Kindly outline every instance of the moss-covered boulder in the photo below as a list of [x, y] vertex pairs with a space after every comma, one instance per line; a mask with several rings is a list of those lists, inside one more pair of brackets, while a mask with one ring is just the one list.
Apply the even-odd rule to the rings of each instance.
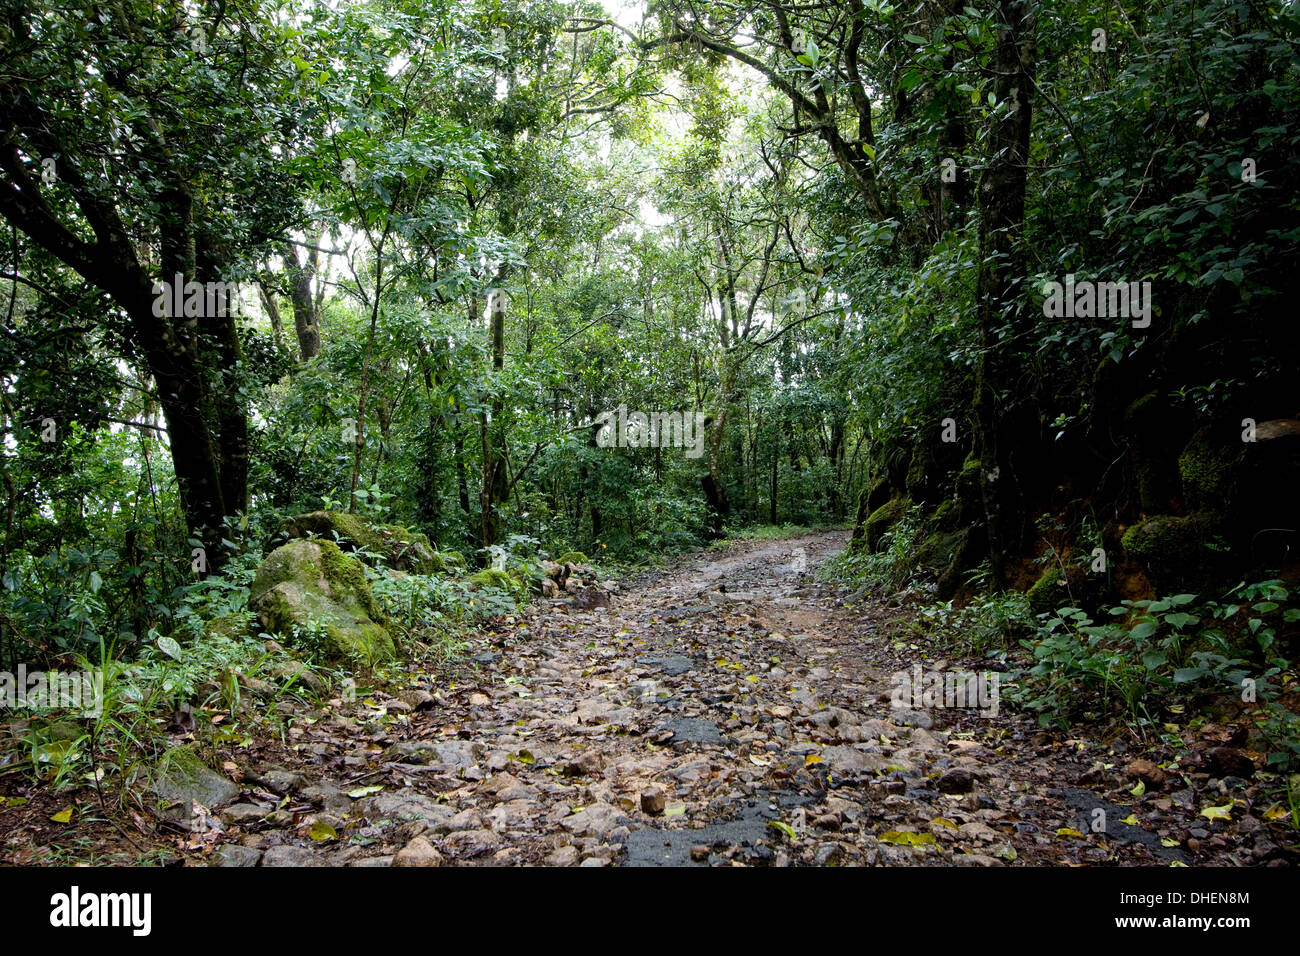
[[240, 786], [209, 767], [192, 745], [168, 749], [151, 770], [150, 788], [163, 806], [163, 813], [171, 819], [186, 820], [193, 814], [195, 804], [212, 811], [233, 801], [240, 793]]
[[357, 515], [324, 510], [293, 516], [281, 524], [281, 533], [290, 539], [319, 538], [336, 542], [346, 551], [355, 552], [364, 560], [373, 563], [369, 555], [374, 555], [390, 568], [421, 574], [439, 573], [446, 570], [447, 561], [433, 549], [426, 535], [397, 526], [373, 524]]
[[491, 588], [505, 592], [518, 602], [525, 600], [528, 592], [528, 586], [522, 577], [500, 570], [492, 568], [488, 568], [479, 571], [465, 579], [467, 587], [472, 591], [484, 588]]
[[459, 572], [464, 572], [467, 567], [467, 559], [461, 552], [455, 551], [438, 552], [438, 557], [444, 568]]
[[949, 565], [962, 539], [961, 534], [953, 533], [936, 532], [928, 537], [917, 550], [914, 556], [915, 565], [936, 570], [943, 570]]
[[929, 482], [929, 475], [932, 465], [931, 459], [921, 446], [917, 446], [913, 451], [905, 478], [905, 485], [907, 493], [913, 500], [924, 501], [928, 490]]
[[1070, 598], [1066, 585], [1066, 577], [1058, 563], [1048, 566], [1036, 581], [1025, 593], [1032, 610], [1036, 613], [1053, 611], [1069, 603]]
[[1125, 553], [1137, 561], [1158, 593], [1163, 593], [1175, 589], [1200, 586], [1213, 576], [1217, 564], [1214, 553], [1206, 546], [1212, 539], [1216, 525], [1213, 515], [1198, 514], [1189, 516], [1158, 515], [1135, 524], [1126, 530], [1120, 541]]
[[1183, 420], [1184, 416], [1169, 400], [1162, 390], [1152, 390], [1131, 402], [1123, 411], [1124, 426], [1128, 434], [1133, 436], [1131, 462], [1141, 508], [1145, 514], [1158, 514], [1167, 512], [1180, 491], [1176, 462], [1179, 447], [1186, 437], [1190, 424]]
[[955, 498], [945, 498], [938, 506], [932, 514], [931, 519], [933, 526], [941, 531], [949, 532], [955, 531], [959, 525], [959, 507]]
[[289, 642], [304, 639], [304, 635], [319, 633], [319, 649], [327, 660], [358, 660], [368, 663], [395, 658], [397, 649], [385, 625], [386, 617], [374, 599], [361, 562], [343, 553], [335, 542], [323, 540], [295, 540], [276, 549], [262, 564], [251, 587], [249, 605], [267, 631], [282, 636]]
[[868, 551], [875, 551], [884, 535], [899, 522], [906, 513], [911, 503], [906, 497], [897, 497], [887, 502], [870, 514], [864, 525], [863, 543]]
[[971, 456], [964, 461], [955, 478], [957, 514], [958, 525], [967, 525], [982, 519], [984, 514], [984, 508], [982, 484], [982, 467], [978, 458]]
[[1212, 441], [1206, 431], [1197, 433], [1184, 448], [1178, 459], [1178, 467], [1183, 497], [1191, 511], [1225, 512], [1229, 509], [1233, 490], [1234, 468], [1241, 457], [1241, 443], [1235, 448], [1226, 448]]
[[892, 496], [891, 487], [887, 477], [881, 476], [871, 482], [869, 486], [861, 491], [858, 497], [857, 512], [851, 539], [851, 548], [857, 550], [863, 547], [866, 519], [877, 509], [889, 501]]
[[557, 561], [560, 565], [571, 564], [578, 566], [586, 566], [589, 562], [588, 557], [583, 553], [579, 551], [571, 551], [560, 556]]

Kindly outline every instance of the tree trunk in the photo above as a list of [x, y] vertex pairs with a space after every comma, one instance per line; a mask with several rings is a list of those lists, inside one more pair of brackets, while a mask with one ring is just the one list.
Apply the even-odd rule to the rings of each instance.
[[282, 258], [290, 286], [296, 331], [301, 362], [306, 362], [319, 354], [321, 343], [317, 303], [313, 296], [312, 284], [318, 267], [318, 252], [314, 249], [309, 250], [305, 263], [300, 261], [296, 247], [287, 241], [282, 247]]
[[975, 414], [977, 451], [981, 465], [986, 535], [995, 586], [1005, 584], [1008, 558], [1023, 544], [1024, 509], [1017, 472], [1023, 456], [1019, 453], [1037, 434], [1030, 422], [1032, 407], [1020, 394], [1022, 374], [1016, 341], [1028, 317], [1017, 288], [1023, 265], [1019, 245], [1023, 225], [1032, 116], [1030, 98], [1035, 62], [1036, 5], [1030, 0], [999, 0], [996, 49], [994, 54], [995, 92], [998, 103], [1012, 104], [996, 116], [990, 140], [990, 159], [979, 187], [978, 199], [981, 212], [977, 309], [980, 351], [976, 372]]

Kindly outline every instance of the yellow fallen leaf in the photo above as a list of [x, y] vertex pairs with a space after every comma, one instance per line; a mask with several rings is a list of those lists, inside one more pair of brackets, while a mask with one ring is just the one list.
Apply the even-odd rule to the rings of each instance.
[[1221, 806], [1213, 806], [1202, 808], [1199, 814], [1211, 820], [1220, 819], [1226, 820], [1230, 818], [1230, 812], [1233, 806], [1232, 802]]
[[1181, 861], [1175, 860], [1170, 863], [1170, 867], [1181, 868], [1187, 868], [1188, 865]]
[[745, 679], [747, 682], [756, 683], [760, 681], [760, 678], [756, 675], [746, 675]]
[[754, 765], [762, 767], [770, 766], [771, 762], [771, 758], [761, 758], [755, 755], [749, 755], [749, 759]]
[[1179, 843], [1177, 840], [1171, 838], [1161, 838], [1161, 845], [1166, 848], [1178, 847]]
[[1166, 732], [1173, 734], [1179, 733], [1180, 729], [1179, 725], [1171, 723], [1166, 723], [1162, 726]]
[[955, 829], [959, 829], [958, 825], [953, 821], [943, 817], [937, 817], [930, 821], [932, 825], [937, 825]]
[[1013, 862], [1017, 859], [1018, 854], [1014, 847], [1007, 843], [994, 852], [994, 856], [1008, 861]]
[[70, 822], [73, 812], [72, 808], [67, 808], [51, 816], [50, 821], [58, 823], [65, 824]]
[[1289, 811], [1279, 804], [1266, 811], [1263, 816], [1265, 820], [1270, 822], [1287, 818], [1289, 815]]
[[1055, 833], [1059, 836], [1069, 836], [1079, 838], [1083, 838], [1084, 834], [1077, 830], [1072, 828], [1059, 828]]
[[818, 764], [823, 763], [823, 759], [820, 755], [809, 753], [811, 754], [806, 755], [805, 762], [805, 767], [809, 767]]
[[906, 831], [887, 831], [878, 838], [881, 843], [909, 846], [913, 846], [938, 843], [936, 837], [930, 833], [918, 833]]
[[1139, 780], [1137, 783], [1129, 792], [1136, 797], [1140, 797], [1144, 795], [1146, 791], [1146, 786], [1144, 780]]
[[338, 835], [336, 830], [329, 824], [322, 821], [317, 821], [312, 824], [309, 832], [309, 836], [313, 841], [320, 842], [335, 840]]
[[1130, 825], [1135, 826], [1139, 825], [1139, 821], [1135, 814], [1131, 814], [1120, 821], [1124, 823]]

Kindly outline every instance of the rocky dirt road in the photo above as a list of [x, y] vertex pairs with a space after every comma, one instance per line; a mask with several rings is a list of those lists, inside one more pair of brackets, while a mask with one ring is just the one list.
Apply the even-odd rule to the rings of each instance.
[[190, 862], [232, 865], [861, 865], [916, 864], [985, 866], [1078, 863], [1254, 862], [1251, 842], [1229, 842], [1196, 816], [1201, 796], [1175, 782], [1165, 794], [1130, 795], [1125, 742], [1071, 739], [1004, 709], [995, 717], [974, 709], [892, 709], [890, 675], [919, 664], [931, 669], [981, 667], [988, 662], [937, 660], [887, 625], [900, 611], [870, 602], [847, 607], [835, 590], [814, 581], [811, 572], [848, 542], [844, 533], [825, 533], [701, 553], [621, 586], [608, 607], [583, 611], [555, 602], [479, 638], [462, 681], [432, 688], [436, 698], [382, 699], [291, 723], [287, 748], [262, 750], [240, 770], [242, 797], [221, 813], [221, 831], [189, 842]]

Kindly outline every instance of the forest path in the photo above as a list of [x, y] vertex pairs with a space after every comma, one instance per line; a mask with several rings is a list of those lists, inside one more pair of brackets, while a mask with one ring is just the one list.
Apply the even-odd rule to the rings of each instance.
[[[1102, 800], [1077, 781], [1100, 774], [1107, 745], [1042, 731], [1026, 716], [953, 709], [894, 710], [889, 676], [922, 661], [927, 669], [972, 669], [982, 662], [931, 660], [925, 649], [891, 632], [890, 622], [907, 616], [876, 601], [846, 607], [834, 588], [816, 582], [810, 572], [847, 544], [846, 532], [736, 543], [727, 550], [698, 553], [623, 584], [609, 608], [582, 611], [558, 602], [477, 637], [468, 676], [412, 712], [397, 701], [290, 731], [301, 754], [318, 753], [323, 780], [251, 775], [294, 792], [293, 825], [267, 830], [265, 819], [225, 857], [234, 865], [423, 865], [890, 864], [989, 865], [1075, 862], [1167, 862], [1187, 854], [1161, 845], [1157, 833], [1121, 822], [1133, 809]], [[306, 837], [316, 822], [330, 826], [339, 838], [315, 843]]]

